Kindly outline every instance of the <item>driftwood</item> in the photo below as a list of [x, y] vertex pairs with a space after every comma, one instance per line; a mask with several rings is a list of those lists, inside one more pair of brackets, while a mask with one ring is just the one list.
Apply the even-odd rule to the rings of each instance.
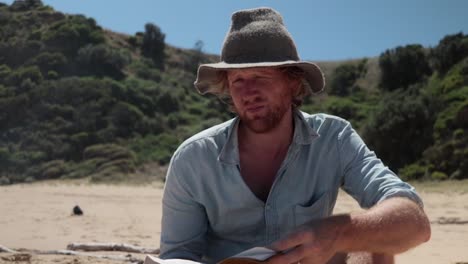
[[69, 250], [38, 250], [22, 249], [18, 249], [18, 251], [17, 252], [33, 254], [42, 255], [62, 255], [83, 256], [96, 258], [103, 259], [114, 260], [130, 262], [131, 263], [136, 263], [141, 264], [145, 261], [144, 260], [137, 258], [133, 257], [131, 254], [123, 255], [103, 255], [93, 254], [75, 251]]
[[[64, 255], [83, 256], [96, 258], [113, 260], [124, 261], [136, 264], [143, 264], [144, 260], [134, 257], [130, 254], [124, 255], [101, 255], [81, 252], [70, 250], [45, 250], [25, 249], [23, 248], [15, 250], [10, 249], [1, 245], [0, 246], [0, 253], [3, 252], [17, 254], [25, 255], [31, 254], [44, 255]], [[134, 245], [129, 247], [114, 247], [120, 249], [127, 249], [134, 248]], [[143, 252], [135, 252], [138, 253], [145, 253]], [[99, 250], [102, 251], [107, 251], [105, 250]], [[31, 256], [29, 255], [29, 259]], [[128, 246], [130, 245], [125, 245]]]
[[147, 254], [157, 254], [161, 253], [159, 249], [152, 249], [121, 243], [72, 243], [67, 245], [67, 250], [94, 251], [119, 251], [136, 253]]
[[8, 248], [1, 245], [0, 246], [0, 253], [3, 252], [11, 253], [15, 253], [17, 252], [13, 250]]

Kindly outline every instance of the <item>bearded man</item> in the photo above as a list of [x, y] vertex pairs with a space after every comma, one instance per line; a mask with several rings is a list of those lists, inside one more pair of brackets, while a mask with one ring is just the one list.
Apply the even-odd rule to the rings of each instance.
[[[273, 249], [279, 253], [268, 259], [268, 263], [374, 263], [393, 263], [393, 256], [428, 240], [430, 236], [430, 226], [422, 206], [422, 202], [412, 186], [402, 181], [371, 152], [347, 120], [325, 114], [308, 114], [298, 110], [305, 95], [322, 92], [325, 84], [322, 72], [316, 64], [300, 60], [293, 39], [284, 25], [281, 15], [270, 7], [237, 11], [232, 15], [232, 23], [224, 42], [220, 63], [200, 65], [195, 85], [200, 93], [213, 93], [228, 99], [231, 107], [237, 114], [236, 118], [201, 132], [185, 141], [174, 154], [168, 170], [164, 192], [160, 258], [181, 258], [213, 263], [255, 246], [265, 246]], [[340, 187], [354, 198], [366, 211], [354, 214], [332, 215]]]

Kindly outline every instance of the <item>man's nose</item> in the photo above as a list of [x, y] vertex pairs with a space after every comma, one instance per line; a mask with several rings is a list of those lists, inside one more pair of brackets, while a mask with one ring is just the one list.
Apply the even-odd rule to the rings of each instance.
[[242, 96], [247, 97], [254, 96], [258, 95], [259, 89], [258, 91], [258, 87], [255, 81], [256, 80], [247, 80], [246, 82], [245, 80], [244, 86], [242, 90]]

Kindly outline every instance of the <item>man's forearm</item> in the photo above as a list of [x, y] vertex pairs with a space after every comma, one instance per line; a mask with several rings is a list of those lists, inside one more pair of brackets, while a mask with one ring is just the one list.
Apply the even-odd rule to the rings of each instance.
[[351, 214], [335, 215], [324, 219], [314, 220], [300, 227], [297, 231], [274, 243], [269, 247], [281, 253], [276, 255], [268, 260], [270, 264], [293, 263], [299, 262], [308, 263], [325, 263], [333, 257], [338, 252], [344, 253], [362, 251], [373, 253], [381, 253], [392, 255], [403, 252], [430, 239], [430, 227], [427, 217], [422, 209], [415, 203], [405, 198], [391, 198], [380, 203], [362, 214]]
[[348, 252], [358, 251], [379, 252], [390, 254], [395, 254], [403, 252], [409, 249], [429, 240], [431, 231], [428, 219], [422, 208], [412, 201], [405, 198], [395, 197], [384, 201], [362, 214], [352, 214], [340, 230], [337, 242], [339, 251]]

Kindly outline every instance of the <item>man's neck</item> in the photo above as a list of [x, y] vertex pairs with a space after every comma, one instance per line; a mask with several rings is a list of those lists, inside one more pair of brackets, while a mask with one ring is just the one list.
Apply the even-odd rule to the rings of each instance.
[[286, 113], [283, 118], [277, 126], [271, 130], [265, 133], [258, 133], [254, 131], [243, 125], [241, 120], [239, 128], [238, 138], [240, 146], [239, 147], [245, 150], [245, 148], [252, 149], [260, 151], [270, 151], [274, 153], [288, 148], [292, 141], [294, 130], [293, 115], [293, 111], [292, 109]]

